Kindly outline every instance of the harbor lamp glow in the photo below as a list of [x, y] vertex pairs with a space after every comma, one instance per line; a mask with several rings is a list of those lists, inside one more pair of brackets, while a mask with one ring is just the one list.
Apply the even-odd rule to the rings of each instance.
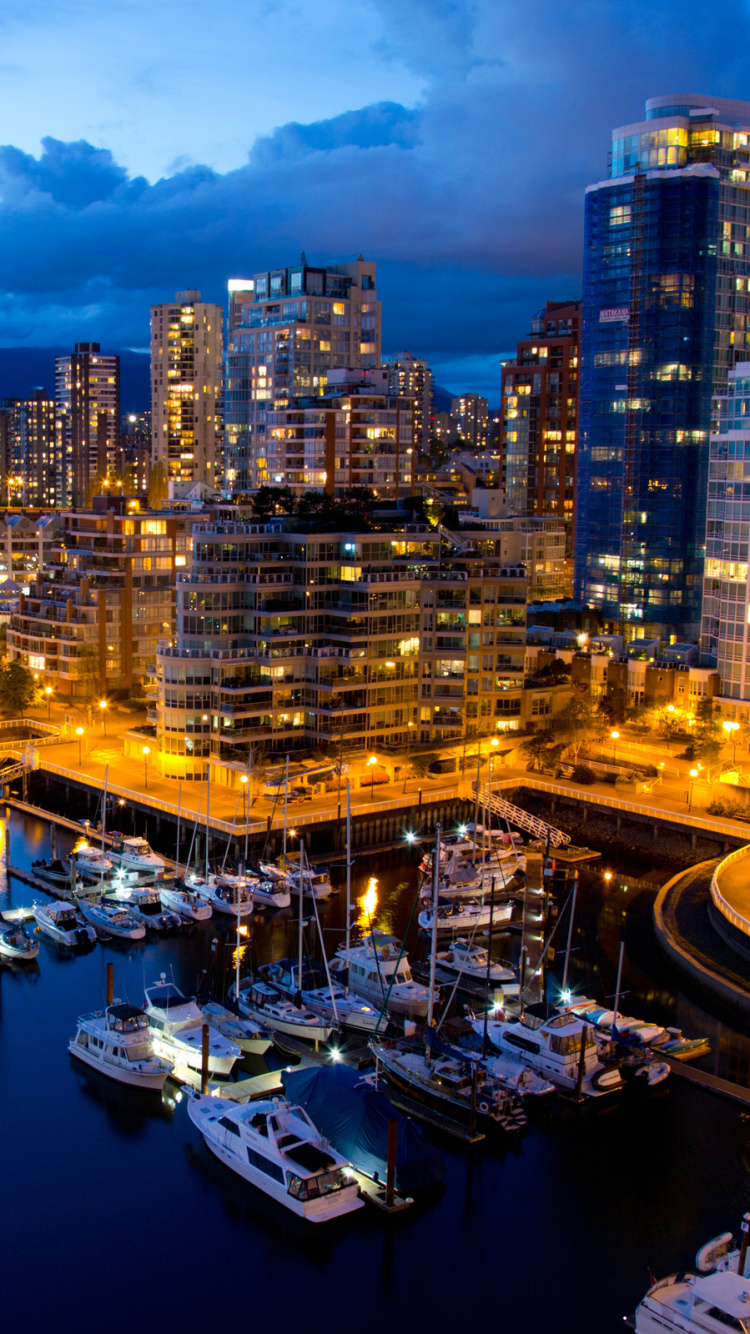
[[616, 748], [617, 742], [620, 736], [619, 730], [613, 730], [610, 735], [613, 742], [613, 762], [616, 762]]
[[374, 801], [374, 768], [377, 764], [377, 757], [372, 756], [367, 759], [367, 766], [370, 767], [371, 773], [371, 801]]
[[736, 762], [736, 734], [739, 729], [739, 724], [735, 721], [725, 720], [723, 723], [723, 727], [727, 735], [727, 741], [731, 738], [733, 746], [733, 766]]
[[147, 791], [148, 782], [147, 784], [148, 774], [148, 757], [150, 753], [150, 747], [144, 746], [142, 749], [142, 753], [144, 757], [144, 787]]
[[691, 783], [690, 781], [688, 800], [688, 813], [690, 812], [692, 804], [694, 781], [699, 775], [699, 770], [691, 767], [690, 774]]
[[44, 692], [47, 698], [48, 710], [48, 721], [52, 720], [51, 719], [51, 697], [53, 693], [53, 688], [51, 685], [47, 685]]
[[249, 779], [247, 774], [240, 775], [240, 781], [244, 795], [244, 822], [247, 827], [248, 821], [248, 803]]
[[103, 729], [103, 733], [106, 737], [106, 717], [107, 701], [103, 699], [99, 701], [99, 707], [101, 712]]
[[82, 739], [84, 732], [84, 728], [79, 726], [76, 730], [76, 734], [78, 738], [79, 750], [79, 769], [82, 765]]

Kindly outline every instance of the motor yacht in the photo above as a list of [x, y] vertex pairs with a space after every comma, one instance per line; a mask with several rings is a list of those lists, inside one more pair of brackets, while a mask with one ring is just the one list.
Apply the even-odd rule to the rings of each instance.
[[[156, 1054], [176, 1065], [200, 1071], [202, 1067], [202, 1032], [205, 1019], [196, 1001], [186, 998], [174, 983], [167, 981], [165, 974], [161, 974], [158, 982], [145, 989], [146, 1001], [144, 1008], [148, 1018]], [[239, 1046], [225, 1037], [213, 1027], [209, 1039], [209, 1074], [227, 1076], [241, 1053]]]
[[253, 913], [253, 901], [252, 896], [245, 884], [231, 883], [223, 877], [209, 876], [207, 880], [197, 876], [189, 876], [186, 881], [188, 889], [193, 891], [203, 901], [209, 904], [214, 912], [237, 919], [247, 917]]
[[80, 909], [83, 916], [92, 927], [112, 936], [133, 941], [143, 939], [145, 935], [145, 926], [129, 911], [117, 904], [92, 900], [81, 900]]
[[[587, 1097], [600, 1097], [618, 1091], [622, 1085], [619, 1068], [602, 1063], [591, 1026], [571, 1013], [559, 1013], [554, 1006], [541, 1002], [527, 1007], [518, 1020], [490, 1017], [486, 1025], [488, 1040], [501, 1055], [509, 1054], [556, 1085], [559, 1090], [572, 1094], [580, 1093]], [[485, 1018], [481, 1016], [472, 1021], [473, 1030], [482, 1037], [485, 1029]], [[580, 1062], [583, 1043], [583, 1068]]]
[[159, 895], [161, 904], [167, 911], [176, 913], [185, 920], [200, 921], [209, 920], [214, 913], [211, 904], [186, 888], [182, 888], [177, 884], [169, 884], [161, 883], [159, 887]]
[[526, 1128], [527, 1118], [517, 1097], [487, 1070], [477, 1068], [474, 1072], [471, 1062], [434, 1054], [430, 1057], [426, 1051], [403, 1043], [370, 1043], [378, 1068], [382, 1068], [389, 1082], [426, 1104], [462, 1122], [475, 1122], [483, 1131], [492, 1129], [516, 1134]]
[[273, 882], [282, 882], [291, 894], [299, 896], [301, 882], [303, 889], [303, 895], [320, 900], [330, 897], [333, 891], [328, 871], [323, 868], [306, 868], [301, 876], [299, 866], [288, 862], [285, 869], [281, 868], [272, 863], [259, 862], [259, 870], [262, 877]]
[[724, 1233], [701, 1247], [696, 1255], [695, 1270], [675, 1273], [653, 1283], [637, 1308], [634, 1319], [625, 1322], [639, 1334], [679, 1334], [703, 1334], [728, 1328], [750, 1334], [750, 1256], [744, 1256], [733, 1240], [731, 1233]]
[[392, 937], [376, 932], [350, 949], [347, 979], [347, 959], [345, 947], [340, 948], [329, 964], [332, 978], [343, 986], [347, 984], [356, 994], [373, 1003], [378, 1010], [387, 1002], [388, 1011], [420, 1018], [427, 1014], [429, 994], [428, 988], [413, 980], [407, 954], [400, 952], [399, 943]]
[[250, 893], [255, 908], [285, 909], [291, 905], [291, 893], [289, 888], [283, 880], [275, 880], [263, 879], [253, 876], [238, 877], [226, 873], [223, 878], [230, 884], [242, 884]]
[[62, 903], [54, 903], [47, 905], [34, 904], [32, 911], [39, 929], [57, 943], [69, 947], [73, 947], [96, 942], [97, 937], [95, 929], [85, 921], [72, 904]]
[[82, 1062], [119, 1082], [146, 1089], [159, 1091], [172, 1070], [172, 1064], [155, 1055], [147, 1016], [142, 1009], [117, 1001], [105, 1009], [78, 1017], [76, 1035], [69, 1043], [69, 1052]]
[[[437, 935], [447, 935], [455, 932], [488, 928], [499, 929], [512, 917], [513, 905], [509, 902], [493, 903], [476, 900], [447, 901], [439, 899], [437, 909]], [[424, 909], [418, 916], [419, 927], [429, 934], [432, 930], [433, 911], [431, 907]]]
[[113, 874], [114, 864], [110, 857], [105, 854], [98, 848], [93, 847], [84, 840], [80, 840], [72, 851], [71, 856], [75, 857], [76, 867], [82, 878], [88, 881], [98, 881], [108, 878]]
[[6, 924], [0, 926], [0, 958], [25, 962], [30, 961], [37, 957], [40, 948], [39, 943], [28, 935], [22, 924]]
[[256, 1055], [262, 1055], [272, 1046], [272, 1039], [266, 1030], [252, 1019], [239, 1016], [215, 1000], [199, 1001], [199, 1006], [204, 1019], [228, 1040], [234, 1043], [244, 1052]]
[[115, 878], [111, 893], [107, 896], [110, 902], [124, 906], [131, 915], [147, 929], [162, 933], [179, 929], [183, 919], [175, 912], [163, 908], [159, 890], [156, 886], [132, 885], [124, 883]]
[[334, 981], [329, 988], [324, 969], [318, 965], [307, 963], [303, 966], [301, 989], [299, 982], [299, 966], [297, 960], [283, 959], [260, 969], [261, 976], [289, 998], [294, 999], [299, 995], [304, 1005], [314, 1013], [323, 1017], [335, 1027], [343, 1027], [362, 1032], [375, 1032], [380, 1012], [361, 997], [350, 991], [348, 995], [343, 987]]
[[498, 962], [489, 962], [488, 951], [485, 947], [471, 943], [468, 939], [459, 937], [452, 944], [436, 953], [436, 966], [453, 976], [459, 976], [462, 981], [481, 987], [497, 988], [518, 982], [517, 975], [514, 969]]
[[150, 847], [149, 843], [144, 838], [121, 836], [114, 842], [107, 855], [111, 862], [128, 870], [135, 870], [141, 878], [161, 879], [164, 875], [165, 863]]
[[201, 1096], [190, 1091], [188, 1105], [188, 1114], [210, 1150], [229, 1168], [297, 1215], [311, 1222], [324, 1222], [361, 1208], [363, 1204], [349, 1163], [322, 1138], [305, 1111], [277, 1098], [240, 1105], [221, 1098]]
[[[299, 1008], [275, 987], [266, 982], [260, 981], [241, 985], [235, 998], [240, 1011], [273, 1032], [310, 1041], [325, 1042], [331, 1035], [331, 1026], [318, 1015], [306, 1008]], [[229, 994], [234, 995], [234, 987]]]

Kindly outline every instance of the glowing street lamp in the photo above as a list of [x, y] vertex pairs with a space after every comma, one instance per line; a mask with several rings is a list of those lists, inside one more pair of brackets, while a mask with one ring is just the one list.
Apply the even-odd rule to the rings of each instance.
[[148, 767], [148, 757], [150, 753], [150, 747], [144, 746], [142, 749], [142, 753], [144, 757], [144, 787], [147, 791]]
[[79, 768], [82, 767], [82, 739], [84, 732], [84, 728], [79, 726], [76, 730], [76, 734], [78, 738], [79, 750]]
[[367, 765], [371, 770], [371, 801], [374, 801], [374, 768], [377, 764], [377, 757], [372, 756], [367, 759]]
[[699, 771], [695, 768], [691, 768], [690, 773], [690, 778], [691, 780], [689, 788], [688, 807], [688, 813], [690, 813], [692, 804], [694, 781], [699, 775]]
[[723, 727], [727, 735], [727, 740], [731, 738], [733, 746], [733, 766], [736, 762], [736, 734], [739, 729], [739, 724], [735, 721], [725, 720], [723, 723]]
[[99, 701], [99, 707], [101, 712], [103, 728], [103, 733], [106, 737], [106, 717], [107, 701], [103, 699]]
[[47, 698], [48, 708], [48, 723], [51, 719], [51, 697], [53, 693], [53, 688], [51, 685], [47, 685], [44, 692]]
[[610, 735], [613, 742], [613, 763], [616, 762], [616, 745], [620, 735], [619, 731], [613, 730]]

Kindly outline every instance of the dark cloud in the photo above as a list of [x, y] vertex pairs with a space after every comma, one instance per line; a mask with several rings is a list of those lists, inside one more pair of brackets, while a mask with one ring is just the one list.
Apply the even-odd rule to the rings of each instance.
[[227, 278], [294, 261], [300, 251], [327, 261], [363, 253], [379, 262], [386, 347], [427, 352], [454, 368], [465, 358], [488, 358], [513, 345], [542, 301], [579, 294], [584, 187], [605, 174], [611, 128], [641, 117], [645, 97], [678, 89], [735, 97], [750, 93], [750, 18], [741, 0], [719, 0], [709, 8], [695, 0], [582, 0], [562, 8], [556, 0], [409, 0], [371, 0], [383, 18], [383, 53], [413, 69], [424, 82], [416, 108], [381, 102], [309, 124], [289, 123], [248, 146], [248, 163], [226, 174], [189, 164], [154, 183], [130, 178], [105, 149], [45, 139], [39, 159], [11, 147], [0, 150], [0, 315], [3, 343], [48, 344], [95, 336], [112, 346], [145, 344], [149, 304], [189, 284], [223, 302]]

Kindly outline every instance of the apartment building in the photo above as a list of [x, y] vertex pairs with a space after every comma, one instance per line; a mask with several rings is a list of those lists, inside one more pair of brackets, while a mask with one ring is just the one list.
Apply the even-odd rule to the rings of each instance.
[[303, 253], [297, 266], [230, 280], [225, 406], [226, 428], [226, 469], [224, 487], [228, 494], [247, 491], [274, 480], [268, 452], [268, 409], [284, 400], [322, 392], [330, 370], [348, 368], [363, 370], [377, 368], [381, 359], [381, 307], [376, 288], [376, 264], [362, 260], [328, 267], [311, 267]]
[[195, 526], [192, 568], [178, 573], [176, 640], [162, 645], [157, 655], [159, 752], [164, 774], [201, 780], [209, 763], [218, 781], [234, 783], [246, 767], [250, 750], [281, 753], [326, 744], [349, 750], [439, 741], [521, 724], [526, 593], [525, 570], [501, 565], [495, 537], [443, 547], [446, 539], [427, 525], [385, 526], [378, 532], [300, 533], [282, 522], [266, 525], [214, 520]]
[[403, 352], [388, 360], [385, 364], [388, 374], [388, 387], [391, 395], [399, 398], [408, 397], [413, 400], [415, 442], [418, 448], [426, 452], [430, 445], [433, 390], [433, 373], [428, 364], [407, 352]]
[[56, 501], [56, 404], [42, 388], [33, 390], [28, 400], [4, 398], [0, 404], [0, 496], [4, 492], [8, 503], [44, 507], [54, 505]]
[[76, 343], [73, 354], [56, 358], [55, 387], [56, 413], [55, 464], [54, 470], [55, 502], [59, 507], [82, 506], [94, 478], [104, 480], [119, 471], [120, 389], [120, 361], [118, 356], [102, 354], [99, 342]]
[[202, 302], [199, 290], [177, 292], [174, 301], [151, 306], [151, 335], [152, 463], [160, 463], [172, 488], [183, 484], [200, 483], [213, 487], [220, 483], [223, 466], [222, 388], [223, 384], [223, 311], [220, 305]]
[[529, 517], [489, 517], [492, 499], [500, 496], [500, 492], [494, 489], [475, 488], [472, 496], [473, 508], [459, 512], [461, 536], [481, 542], [483, 533], [499, 534], [500, 556], [504, 563], [524, 565], [527, 577], [527, 595], [529, 603], [560, 601], [572, 597], [573, 570], [572, 561], [567, 553], [569, 542], [569, 526], [564, 520]]
[[489, 415], [488, 400], [476, 393], [468, 393], [452, 399], [450, 415], [458, 437], [471, 448], [477, 450], [485, 449], [488, 441]]
[[8, 656], [21, 659], [62, 695], [85, 698], [94, 691], [127, 690], [143, 685], [154, 662], [159, 641], [173, 632], [176, 572], [189, 564], [192, 520], [189, 516], [128, 511], [124, 501], [96, 498], [94, 511], [65, 513], [53, 540], [51, 553], [28, 595], [21, 597], [18, 612], [11, 617], [8, 633]]

